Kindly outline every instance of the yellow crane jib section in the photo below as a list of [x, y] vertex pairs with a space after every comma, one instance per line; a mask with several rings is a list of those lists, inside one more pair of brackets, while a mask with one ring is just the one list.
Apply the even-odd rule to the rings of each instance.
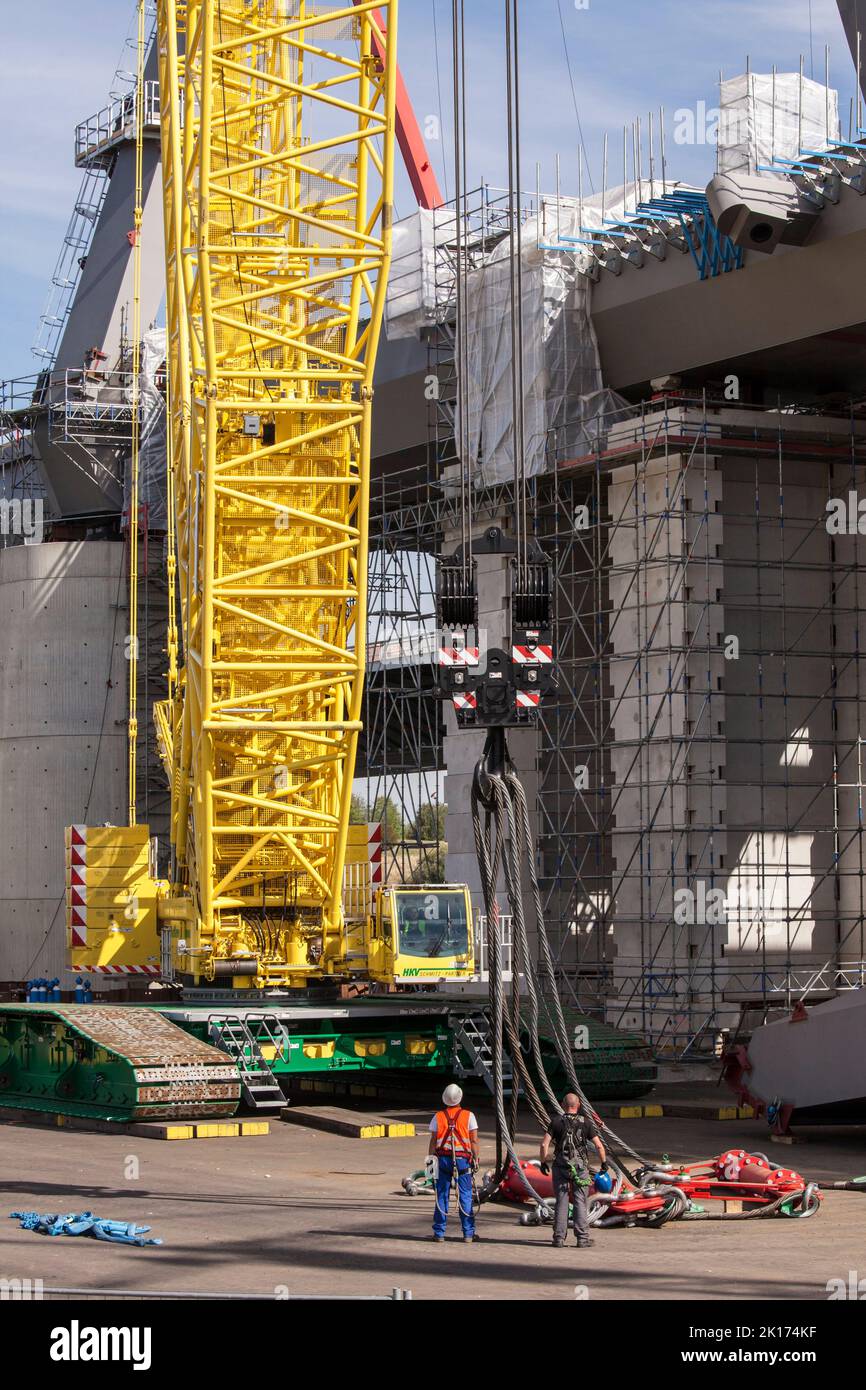
[[248, 984], [303, 984], [308, 975], [334, 972], [345, 948], [341, 893], [365, 668], [372, 383], [390, 257], [395, 141], [397, 2], [328, 4], [294, 0], [159, 0], [171, 450], [181, 641], [174, 698], [156, 711], [157, 734], [172, 787], [172, 912], [184, 920], [178, 969], [196, 979], [228, 978], [236, 961], [255, 961]]

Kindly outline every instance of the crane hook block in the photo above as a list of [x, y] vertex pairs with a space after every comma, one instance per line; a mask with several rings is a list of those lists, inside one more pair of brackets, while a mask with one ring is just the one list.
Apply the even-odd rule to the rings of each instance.
[[[537, 721], [542, 701], [556, 690], [552, 629], [552, 578], [550, 565], [539, 544], [532, 540], [520, 555], [517, 542], [492, 526], [468, 546], [461, 546], [453, 556], [440, 560], [437, 575], [437, 616], [439, 639], [437, 645], [438, 696], [451, 701], [459, 728], [485, 728], [532, 727]], [[479, 621], [477, 557], [501, 555], [510, 562], [503, 569], [503, 583], [507, 590], [509, 622], [506, 648], [489, 647]]]

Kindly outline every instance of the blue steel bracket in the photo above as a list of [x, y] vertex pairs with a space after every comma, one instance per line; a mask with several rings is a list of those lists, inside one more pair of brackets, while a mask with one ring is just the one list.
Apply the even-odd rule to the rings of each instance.
[[[619, 274], [622, 259], [630, 259], [633, 264], [642, 265], [644, 251], [659, 257], [656, 249], [636, 233], [653, 231], [661, 238], [669, 239], [673, 228], [679, 224], [683, 242], [677, 237], [677, 244], [691, 253], [702, 281], [742, 268], [744, 261], [743, 249], [736, 246], [730, 238], [720, 233], [711, 213], [706, 195], [696, 190], [675, 190], [670, 193], [643, 201], [619, 223], [606, 217], [602, 228], [579, 227], [580, 236], [561, 236], [555, 244], [543, 246], [548, 250], [564, 250], [576, 245], [591, 246], [596, 253], [601, 255], [607, 268]], [[617, 242], [631, 242], [631, 248], [617, 247]]]

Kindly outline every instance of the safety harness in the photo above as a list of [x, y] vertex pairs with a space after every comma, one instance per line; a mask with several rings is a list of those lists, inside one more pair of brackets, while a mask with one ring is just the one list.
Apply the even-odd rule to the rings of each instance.
[[[461, 1150], [460, 1155], [470, 1159], [472, 1158], [471, 1140], [468, 1136], [468, 1126], [466, 1140], [458, 1131], [458, 1126], [461, 1116], [471, 1113], [459, 1106], [447, 1108], [439, 1113], [445, 1116], [446, 1130], [444, 1135], [440, 1138], [437, 1132], [437, 1152], [445, 1153], [448, 1148], [456, 1166], [458, 1142]], [[453, 1115], [449, 1115], [449, 1108], [456, 1110]]]
[[[458, 1208], [464, 1217], [471, 1216], [480, 1204], [475, 1181], [472, 1160], [472, 1151], [467, 1122], [467, 1137], [465, 1141], [459, 1133], [457, 1127], [461, 1116], [470, 1114], [460, 1106], [456, 1106], [454, 1115], [449, 1114], [449, 1107], [440, 1112], [446, 1119], [446, 1133], [440, 1138], [438, 1132], [439, 1127], [437, 1115], [437, 1136], [436, 1149], [437, 1155], [445, 1155], [446, 1146], [450, 1146], [450, 1155], [452, 1159], [452, 1171], [450, 1181], [450, 1187], [457, 1195]], [[472, 1178], [473, 1200], [468, 1214], [462, 1207], [460, 1194], [458, 1164], [458, 1157], [465, 1157], [470, 1163]], [[434, 1184], [437, 1209], [447, 1218], [447, 1214], [443, 1211], [438, 1199], [438, 1190]], [[458, 1143], [461, 1147], [458, 1155]]]
[[[564, 1113], [561, 1117], [564, 1129], [557, 1155], [569, 1168], [571, 1180], [575, 1186], [588, 1187], [591, 1181], [588, 1172], [588, 1153], [586, 1139], [582, 1131], [583, 1116], [579, 1114], [570, 1114]], [[578, 1167], [583, 1170], [584, 1176], [579, 1176]]]

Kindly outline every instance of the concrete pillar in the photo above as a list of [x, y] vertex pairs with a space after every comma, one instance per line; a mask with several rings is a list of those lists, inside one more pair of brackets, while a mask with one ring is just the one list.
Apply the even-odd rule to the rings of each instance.
[[[689, 1034], [712, 1012], [713, 1029], [736, 1021], [740, 999], [761, 995], [760, 972], [765, 964], [778, 980], [789, 969], [799, 978], [834, 961], [860, 961], [864, 955], [863, 731], [866, 696], [861, 614], [866, 600], [866, 535], [860, 534], [857, 502], [866, 496], [866, 468], [846, 461], [824, 464], [785, 457], [781, 457], [661, 458], [612, 472], [610, 484], [610, 754], [613, 782], [615, 996], [608, 1014], [623, 1025]], [[843, 499], [850, 516], [845, 530], [833, 535], [827, 528], [827, 497]], [[692, 894], [692, 915], [678, 913], [683, 888]], [[721, 889], [720, 913], [712, 910], [708, 894]]]
[[126, 614], [128, 609], [122, 543], [96, 541], [18, 546], [0, 551], [0, 815], [0, 981], [18, 981], [35, 975], [58, 976], [68, 989], [64, 887], [64, 828], [73, 823], [124, 823], [126, 806], [127, 708]]
[[609, 614], [612, 801], [614, 982], [617, 993], [610, 1016], [626, 1027], [647, 1028], [648, 972], [664, 977], [650, 993], [671, 992], [659, 1009], [675, 1016], [686, 1002], [670, 973], [712, 958], [719, 936], [700, 922], [677, 922], [678, 890], [690, 890], [700, 905], [700, 894], [721, 887], [719, 875], [725, 849], [724, 730], [725, 703], [720, 683], [723, 667], [724, 612], [720, 601], [722, 520], [715, 507], [721, 498], [721, 477], [716, 460], [675, 455], [613, 470], [608, 491], [610, 530]]

